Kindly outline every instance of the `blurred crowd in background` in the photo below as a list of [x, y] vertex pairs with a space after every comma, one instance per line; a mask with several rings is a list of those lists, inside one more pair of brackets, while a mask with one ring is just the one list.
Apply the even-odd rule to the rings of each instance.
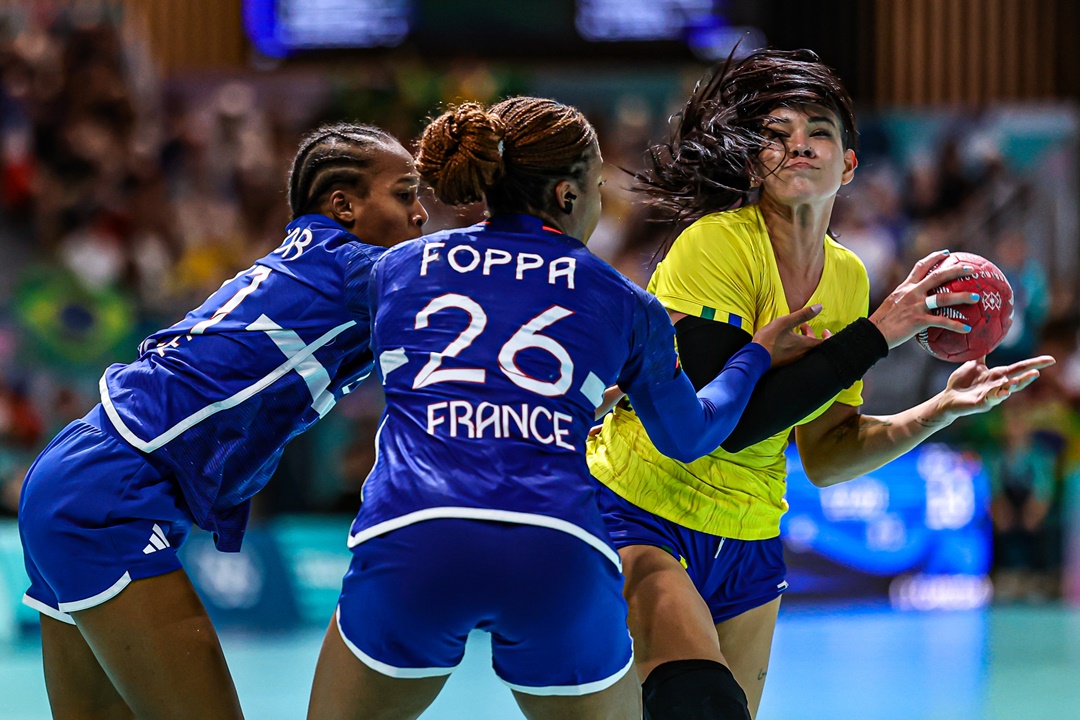
[[[29, 462], [62, 426], [85, 413], [97, 401], [97, 380], [107, 363], [131, 361], [140, 338], [177, 320], [231, 276], [280, 243], [289, 214], [284, 192], [287, 173], [301, 135], [324, 121], [350, 119], [379, 124], [410, 143], [439, 103], [541, 91], [524, 72], [478, 61], [437, 69], [417, 59], [365, 64], [337, 77], [307, 72], [163, 80], [140, 44], [107, 21], [88, 21], [62, 14], [41, 14], [23, 28], [0, 28], [0, 514], [15, 515], [19, 486]], [[1054, 212], [1063, 186], [1042, 166], [1016, 167], [983, 117], [939, 115], [928, 151], [906, 152], [890, 140], [888, 117], [861, 115], [860, 169], [838, 199], [832, 228], [841, 243], [858, 253], [869, 270], [874, 307], [901, 281], [916, 259], [940, 247], [984, 253], [1003, 269], [1016, 291], [1015, 329], [990, 362], [1004, 363], [1048, 351], [1060, 360], [1034, 387], [988, 416], [949, 428], [948, 439], [981, 454], [993, 484], [998, 599], [1034, 601], [1058, 595], [1063, 487], [1080, 465], [1080, 358], [1077, 354], [1077, 268], [1058, 259], [1076, 251], [1076, 237], [1063, 237]], [[664, 137], [667, 121], [704, 67], [675, 72], [662, 108], [628, 91], [613, 102], [581, 105], [598, 127], [608, 168], [604, 215], [590, 248], [643, 286], [675, 228], [653, 221], [627, 188], [646, 146]], [[382, 400], [371, 381], [365, 391], [350, 395], [326, 421], [290, 447], [276, 479], [258, 499], [258, 512], [355, 512], [360, 485], [373, 460], [373, 436]], [[865, 413], [890, 413], [912, 405], [941, 389], [951, 368], [908, 342], [867, 377]], [[430, 230], [480, 220], [482, 207], [453, 210], [430, 203]]]

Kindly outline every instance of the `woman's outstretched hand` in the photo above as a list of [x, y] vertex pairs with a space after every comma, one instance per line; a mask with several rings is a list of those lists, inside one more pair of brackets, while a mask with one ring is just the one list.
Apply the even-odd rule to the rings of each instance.
[[941, 396], [940, 411], [949, 419], [985, 412], [996, 406], [1015, 393], [1023, 390], [1039, 377], [1041, 369], [1053, 365], [1056, 361], [1052, 356], [1044, 355], [1007, 365], [991, 368], [986, 365], [985, 358], [966, 362], [952, 373]]

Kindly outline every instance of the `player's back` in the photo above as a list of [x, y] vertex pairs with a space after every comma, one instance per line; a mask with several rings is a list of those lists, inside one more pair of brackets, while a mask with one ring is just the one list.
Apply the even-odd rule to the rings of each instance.
[[[138, 360], [128, 365], [112, 365], [101, 379], [101, 401], [116, 431], [132, 446], [147, 454], [152, 463], [176, 477], [198, 524], [226, 535], [241, 531], [246, 517], [245, 501], [262, 487], [275, 469], [285, 443], [327, 413], [339, 398], [370, 372], [369, 321], [366, 305], [368, 272], [383, 248], [365, 245], [336, 223], [320, 215], [306, 215], [293, 222], [282, 246], [227, 282], [181, 321], [145, 339]], [[232, 537], [221, 546], [232, 546], [238, 537]]]
[[671, 327], [657, 302], [593, 255], [580, 242], [526, 215], [507, 215], [467, 229], [433, 234], [393, 249], [377, 263], [372, 280], [373, 349], [388, 400], [378, 440], [378, 460], [366, 484], [358, 532], [388, 520], [440, 508], [481, 508], [504, 513], [536, 513], [591, 525], [593, 488], [584, 459], [584, 443], [606, 386], [644, 374], [650, 347], [662, 347], [671, 355], [671, 335], [653, 333], [659, 342], [645, 343], [650, 321]]

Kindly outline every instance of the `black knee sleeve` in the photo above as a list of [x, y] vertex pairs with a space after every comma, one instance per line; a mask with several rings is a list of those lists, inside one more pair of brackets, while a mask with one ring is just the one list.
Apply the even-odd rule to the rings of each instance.
[[746, 695], [728, 668], [719, 662], [707, 660], [683, 660], [664, 663], [658, 666], [649, 674], [642, 687], [645, 720], [751, 720]]

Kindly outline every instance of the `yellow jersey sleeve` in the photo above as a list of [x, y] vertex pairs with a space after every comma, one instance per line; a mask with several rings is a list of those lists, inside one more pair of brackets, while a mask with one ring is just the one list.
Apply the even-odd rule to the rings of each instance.
[[668, 310], [734, 325], [753, 335], [760, 288], [761, 263], [755, 256], [752, 238], [731, 213], [720, 213], [702, 218], [682, 232], [663, 261], [657, 267], [648, 288]]

